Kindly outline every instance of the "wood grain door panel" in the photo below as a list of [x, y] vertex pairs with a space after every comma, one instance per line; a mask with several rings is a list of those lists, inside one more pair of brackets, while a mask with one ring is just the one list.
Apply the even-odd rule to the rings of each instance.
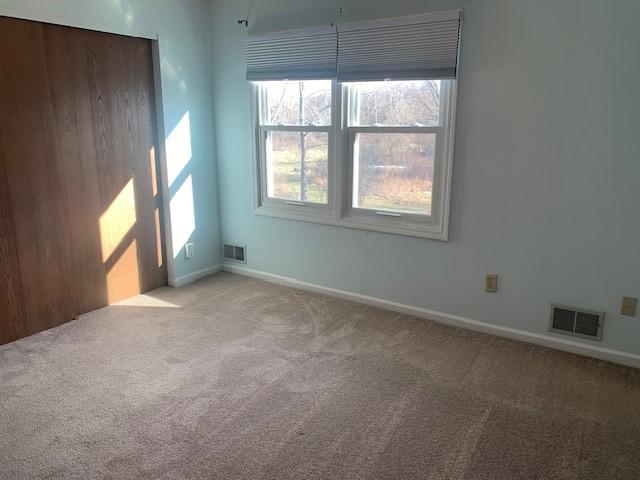
[[147, 40], [0, 17], [0, 163], [0, 256], [0, 344], [57, 325], [78, 315], [166, 284], [166, 268], [157, 159], [151, 42]]
[[17, 250], [11, 205], [6, 174], [5, 173], [2, 148], [0, 148], [0, 344], [8, 343], [29, 334], [26, 327], [25, 319], [24, 302], [21, 279], [19, 273]]
[[39, 23], [4, 19], [0, 29], [1, 61], [0, 90], [2, 94], [0, 105], [0, 134], [6, 184], [11, 206], [19, 269], [24, 303], [24, 328], [30, 334], [64, 323], [75, 316], [69, 259], [69, 248], [66, 218], [66, 188], [61, 174], [57, 132], [51, 101], [45, 60], [43, 26]]
[[[47, 67], [51, 89], [52, 102], [56, 119], [59, 142], [58, 146], [62, 160], [60, 164], [66, 182], [68, 220], [71, 242], [76, 312], [84, 313], [107, 305], [106, 282], [102, 261], [99, 225], [96, 220], [100, 215], [102, 207], [98, 193], [97, 160], [97, 143], [92, 126], [94, 101], [88, 74], [88, 47], [74, 35], [68, 35], [67, 29], [45, 26], [45, 39], [47, 46]], [[83, 35], [80, 29], [77, 34]]]

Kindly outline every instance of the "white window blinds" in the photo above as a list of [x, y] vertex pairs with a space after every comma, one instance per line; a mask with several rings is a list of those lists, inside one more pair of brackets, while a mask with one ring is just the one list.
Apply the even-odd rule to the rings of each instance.
[[246, 41], [247, 80], [257, 81], [266, 80], [282, 80], [329, 79], [336, 78], [337, 52], [337, 35], [335, 27], [316, 27], [304, 29], [286, 31], [259, 35], [250, 35]]
[[450, 10], [426, 14], [351, 23], [328, 27], [317, 27], [248, 36], [246, 43], [247, 81], [274, 80], [336, 79], [344, 81], [441, 79], [452, 79], [457, 77], [460, 24], [460, 10]]
[[449, 79], [456, 78], [459, 42], [460, 14], [457, 10], [420, 15], [338, 25], [338, 58], [337, 77], [339, 81], [357, 81], [378, 80]]

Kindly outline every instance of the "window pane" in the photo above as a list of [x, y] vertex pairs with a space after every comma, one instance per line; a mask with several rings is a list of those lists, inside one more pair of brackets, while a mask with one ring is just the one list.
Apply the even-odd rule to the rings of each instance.
[[377, 125], [388, 126], [399, 126], [414, 125], [435, 126], [440, 125], [440, 93], [441, 82], [437, 80], [426, 80], [424, 81], [401, 81], [361, 82], [355, 84], [357, 104], [354, 112], [355, 118], [350, 118], [350, 125], [369, 126]]
[[366, 209], [383, 210], [427, 215], [431, 215], [432, 188], [434, 172], [435, 144], [435, 134], [383, 133], [359, 133], [357, 137], [354, 152], [354, 168], [353, 207]]
[[331, 80], [310, 80], [308, 81], [284, 81], [260, 82], [264, 88], [266, 103], [266, 125], [313, 125], [326, 126], [331, 124]]
[[269, 132], [267, 139], [266, 165], [267, 187], [267, 194], [269, 198], [327, 204], [328, 200], [327, 196], [328, 182], [328, 134], [323, 132]]

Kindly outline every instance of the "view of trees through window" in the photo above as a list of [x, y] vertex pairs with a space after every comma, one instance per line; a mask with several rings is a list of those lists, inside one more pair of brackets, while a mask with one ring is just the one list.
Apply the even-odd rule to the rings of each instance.
[[430, 215], [435, 157], [435, 135], [427, 133], [386, 132], [384, 127], [428, 127], [440, 125], [440, 81], [394, 81], [390, 82], [365, 82], [354, 84], [356, 103], [349, 122], [351, 126], [382, 127], [357, 134], [354, 155], [353, 207]]
[[430, 81], [403, 81], [361, 82], [352, 84], [356, 94], [357, 107], [349, 122], [350, 126], [436, 126], [440, 124], [440, 80]]
[[[389, 210], [430, 215], [435, 153], [435, 135], [431, 133], [399, 132], [386, 132], [383, 127], [431, 127], [440, 125], [440, 81], [404, 81], [400, 82], [365, 82], [351, 85], [354, 102], [354, 108], [349, 117], [349, 126], [382, 127], [357, 134], [354, 164], [353, 206], [359, 208]], [[328, 175], [329, 131], [331, 124], [331, 81], [281, 81], [263, 83], [263, 125], [288, 128], [284, 131], [275, 129], [268, 132], [266, 157], [267, 193], [270, 198], [318, 203], [328, 203]]]
[[272, 198], [324, 204], [328, 202], [328, 162], [329, 140], [328, 132], [310, 131], [304, 127], [331, 126], [331, 81], [264, 82], [264, 94], [266, 98], [266, 124], [277, 126], [296, 126], [301, 128], [291, 131], [270, 131], [267, 146], [267, 195]]
[[395, 211], [427, 215], [431, 215], [431, 205], [435, 147], [435, 134], [395, 133], [380, 133], [361, 133], [357, 135], [354, 163], [353, 207], [358, 208]]
[[267, 156], [267, 197], [288, 200], [326, 204], [328, 201], [328, 134], [323, 132], [288, 132], [274, 131], [269, 134], [270, 138]]
[[266, 82], [262, 83], [266, 90], [267, 124], [272, 125], [278, 125], [301, 126], [305, 125], [326, 126], [331, 125], [331, 80], [314, 80], [312, 81], [286, 81]]

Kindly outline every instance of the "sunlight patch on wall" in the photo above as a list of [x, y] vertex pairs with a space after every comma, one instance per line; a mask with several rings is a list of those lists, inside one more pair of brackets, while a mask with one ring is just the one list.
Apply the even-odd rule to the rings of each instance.
[[170, 209], [172, 221], [172, 233], [173, 253], [175, 259], [196, 229], [192, 178], [190, 174], [185, 181], [175, 193], [171, 199], [170, 204]]
[[161, 63], [161, 69], [166, 76], [173, 80], [177, 78], [178, 74], [177, 70], [176, 69], [166, 58], [162, 58]]
[[167, 174], [169, 187], [171, 186], [190, 161], [192, 157], [191, 135], [190, 128], [190, 119], [189, 112], [186, 112], [171, 133], [167, 136], [166, 140]]
[[135, 19], [135, 16], [131, 2], [128, 0], [112, 0], [113, 5], [114, 5], [123, 17], [128, 27], [132, 25]]
[[121, 243], [127, 234], [133, 227], [137, 221], [136, 214], [135, 191], [133, 178], [132, 177], [100, 218], [99, 223], [102, 252], [102, 259], [105, 263]]

